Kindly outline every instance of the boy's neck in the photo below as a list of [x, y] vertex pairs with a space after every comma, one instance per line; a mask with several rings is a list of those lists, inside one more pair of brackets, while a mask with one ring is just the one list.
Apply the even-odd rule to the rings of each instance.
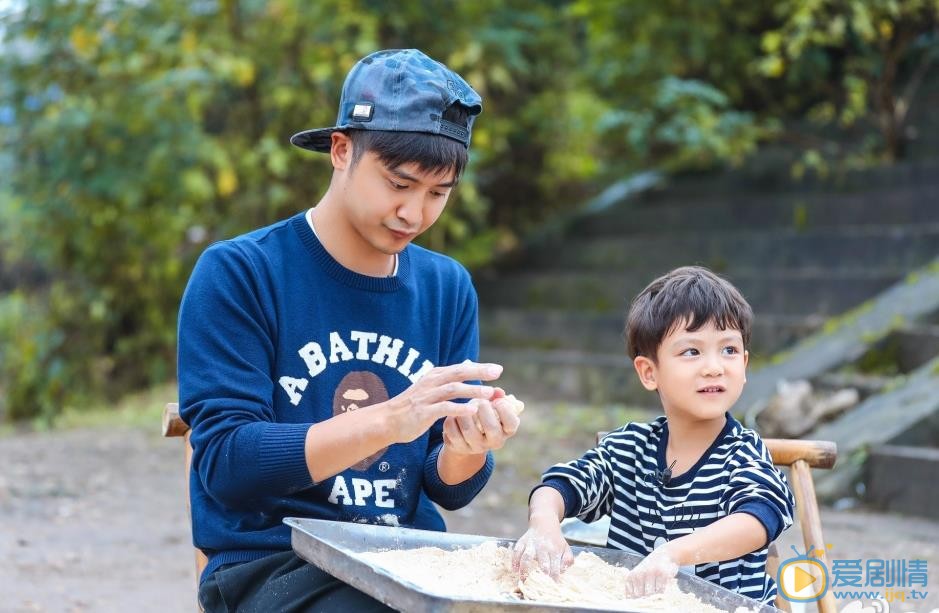
[[701, 457], [714, 442], [724, 428], [727, 422], [726, 415], [712, 420], [695, 421], [667, 415], [668, 429], [668, 443], [665, 451], [666, 457], [666, 466], [676, 462], [673, 472], [673, 476], [681, 475], [695, 465]]
[[339, 264], [352, 271], [366, 276], [383, 277], [393, 274], [396, 260], [395, 256], [384, 253], [374, 248], [356, 231], [343, 214], [338, 204], [333, 202], [330, 197], [331, 190], [329, 190], [312, 210], [310, 214], [317, 237], [324, 248]]

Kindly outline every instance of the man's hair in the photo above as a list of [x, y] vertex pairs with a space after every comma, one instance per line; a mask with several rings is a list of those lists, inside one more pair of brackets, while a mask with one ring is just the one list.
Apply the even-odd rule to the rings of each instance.
[[749, 346], [752, 318], [752, 309], [740, 292], [729, 282], [703, 267], [689, 266], [676, 269], [654, 280], [632, 301], [626, 321], [626, 334], [629, 353], [632, 360], [641, 355], [656, 361], [658, 347], [664, 338], [678, 326], [684, 323], [689, 331], [694, 331], [711, 322], [719, 329], [735, 329], [741, 332], [744, 348]]
[[[453, 170], [455, 180], [459, 179], [468, 161], [468, 149], [463, 144], [446, 136], [419, 132], [402, 132], [352, 129], [347, 131], [353, 146], [352, 169], [366, 152], [373, 152], [383, 164], [390, 168], [395, 168], [407, 163], [416, 163], [421, 171], [437, 174]], [[463, 127], [467, 127], [469, 115], [466, 108], [455, 102], [444, 112], [443, 119]]]

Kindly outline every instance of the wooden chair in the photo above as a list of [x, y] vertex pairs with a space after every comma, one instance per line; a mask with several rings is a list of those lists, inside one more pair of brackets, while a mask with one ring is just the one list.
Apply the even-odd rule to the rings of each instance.
[[[782, 439], [762, 439], [776, 465], [789, 468], [789, 478], [796, 502], [797, 517], [806, 549], [814, 549], [816, 558], [829, 568], [826, 544], [823, 535], [819, 511], [811, 468], [831, 469], [837, 460], [837, 450], [835, 442], [825, 441]], [[780, 557], [775, 543], [770, 543], [767, 562], [767, 573], [775, 578], [779, 569]], [[837, 609], [833, 593], [829, 590], [816, 604], [820, 613], [836, 613]], [[791, 611], [790, 602], [784, 599], [781, 594], [776, 597], [776, 607], [787, 612]], [[607, 434], [606, 432], [598, 432], [597, 441]]]
[[[809, 547], [815, 549], [815, 556], [826, 568], [830, 568], [825, 541], [823, 535], [820, 516], [811, 468], [831, 469], [837, 460], [837, 448], [835, 443], [830, 441], [797, 440], [793, 439], [763, 439], [775, 465], [789, 467], [789, 478], [796, 502], [796, 508], [799, 526], [803, 535], [803, 542], [808, 552]], [[816, 604], [820, 613], [836, 613], [837, 609], [834, 596], [830, 589]], [[767, 570], [774, 578], [777, 574], [781, 557], [772, 542], [767, 562]], [[776, 599], [776, 607], [786, 611], [791, 611], [790, 603], [779, 594]]]
[[[189, 474], [191, 465], [192, 447], [190, 443], [190, 427], [180, 418], [177, 403], [167, 403], [164, 408], [162, 419], [162, 433], [164, 437], [183, 437], [184, 453], [185, 477], [187, 485], [187, 516], [190, 516], [188, 493]], [[197, 593], [199, 580], [207, 564], [207, 556], [199, 549], [195, 547], [195, 564]], [[201, 604], [198, 608], [201, 612]]]

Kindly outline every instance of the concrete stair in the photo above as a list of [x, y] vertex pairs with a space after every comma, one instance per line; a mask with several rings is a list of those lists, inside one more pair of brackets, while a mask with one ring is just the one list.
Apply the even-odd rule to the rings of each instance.
[[[726, 276], [741, 289], [756, 311], [751, 356], [755, 371], [775, 353], [825, 329], [828, 318], [843, 314], [903, 281], [909, 271], [932, 261], [939, 253], [939, 161], [912, 163], [850, 175], [828, 183], [816, 181], [799, 186], [778, 182], [763, 190], [743, 172], [730, 172], [708, 178], [679, 179], [666, 186], [646, 181], [644, 190], [617, 201], [583, 207], [586, 212], [542, 234], [492, 268], [473, 273], [479, 293], [483, 357], [506, 364], [505, 384], [528, 394], [546, 398], [655, 405], [655, 397], [638, 388], [626, 358], [622, 329], [628, 301], [657, 275], [677, 266], [700, 263]], [[924, 333], [931, 348], [935, 331], [913, 326], [904, 347], [915, 345]]]
[[[840, 313], [887, 288], [903, 277], [904, 270], [881, 268], [847, 270], [777, 269], [729, 272], [723, 274], [742, 291], [757, 313], [830, 316]], [[623, 273], [600, 271], [551, 271], [513, 274], [509, 277], [478, 280], [476, 284], [481, 301], [488, 305], [586, 312], [607, 312], [624, 313], [630, 297], [639, 291], [653, 278], [668, 268], [643, 272]]]

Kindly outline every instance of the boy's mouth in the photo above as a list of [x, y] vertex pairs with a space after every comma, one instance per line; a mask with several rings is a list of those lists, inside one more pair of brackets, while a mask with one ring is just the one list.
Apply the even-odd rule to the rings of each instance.
[[725, 391], [725, 388], [722, 386], [707, 386], [696, 390], [700, 393], [721, 393]]

